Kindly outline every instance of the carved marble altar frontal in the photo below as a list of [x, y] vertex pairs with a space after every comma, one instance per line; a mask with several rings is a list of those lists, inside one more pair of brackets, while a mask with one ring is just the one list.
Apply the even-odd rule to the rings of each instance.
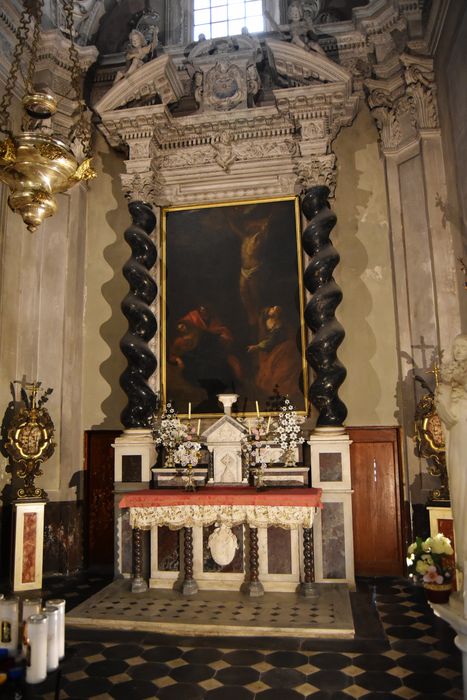
[[[321, 507], [321, 489], [304, 488], [274, 489], [263, 492], [247, 487], [211, 486], [196, 492], [170, 489], [136, 491], [124, 494], [119, 502], [120, 513], [129, 513], [129, 525], [136, 532], [144, 530], [149, 531], [149, 587], [159, 589], [178, 588], [187, 570], [187, 552], [186, 531], [190, 531], [189, 546], [192, 573], [200, 589], [219, 590], [238, 590], [251, 578], [251, 532], [257, 533], [257, 555], [256, 566], [265, 590], [269, 592], [287, 591], [294, 592], [304, 577], [303, 548], [305, 544], [304, 531], [312, 527], [316, 513]], [[229, 544], [222, 537], [234, 535], [235, 551], [223, 561], [219, 558], [219, 550], [211, 541], [214, 531], [221, 540], [218, 544], [225, 555]], [[181, 531], [181, 538], [173, 536], [173, 531]]]
[[321, 489], [275, 489], [261, 493], [250, 487], [211, 487], [198, 492], [175, 490], [147, 490], [125, 494], [119, 504], [120, 509], [130, 508], [130, 525], [135, 528], [149, 529], [155, 526], [167, 526], [172, 529], [197, 526], [208, 526], [216, 522], [222, 522], [230, 527], [243, 523], [256, 527], [275, 526], [293, 530], [299, 527], [312, 527], [315, 510], [322, 507], [321, 500]]
[[254, 412], [256, 400], [267, 411], [266, 403], [275, 391], [291, 400], [298, 411], [305, 412], [309, 409], [301, 387], [308, 386], [303, 315], [303, 288], [298, 197], [230, 202], [192, 207], [173, 207], [162, 211], [162, 263], [163, 267], [162, 384], [163, 401], [170, 400], [181, 414], [191, 401], [194, 414], [215, 415], [222, 412], [216, 394], [233, 391], [239, 395], [236, 410], [243, 413]]

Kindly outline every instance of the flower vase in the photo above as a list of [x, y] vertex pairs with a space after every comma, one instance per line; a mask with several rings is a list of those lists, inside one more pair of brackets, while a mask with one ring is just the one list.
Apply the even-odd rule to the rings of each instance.
[[175, 468], [175, 466], [174, 453], [172, 449], [167, 449], [166, 454], [164, 465], [165, 468], [171, 469]]
[[190, 462], [184, 472], [185, 490], [193, 492], [197, 490], [197, 486], [193, 471], [193, 466]]
[[423, 583], [423, 588], [424, 588], [426, 597], [428, 601], [433, 603], [444, 604], [448, 602], [452, 591], [452, 583], [441, 584], [431, 583]]
[[283, 453], [281, 458], [284, 462], [284, 466], [288, 467], [292, 467], [296, 466], [296, 458], [295, 449], [291, 448], [287, 448]]

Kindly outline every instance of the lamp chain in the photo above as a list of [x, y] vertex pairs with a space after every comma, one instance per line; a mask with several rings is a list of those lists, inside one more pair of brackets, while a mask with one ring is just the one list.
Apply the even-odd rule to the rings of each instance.
[[33, 10], [30, 10], [30, 15], [35, 15], [35, 21], [33, 33], [33, 38], [31, 47], [31, 51], [26, 84], [26, 90], [31, 93], [35, 90], [33, 85], [34, 79], [34, 74], [37, 67], [37, 60], [36, 62], [41, 27], [43, 4], [43, 0], [37, 0], [34, 8], [35, 12], [33, 14]]
[[70, 38], [70, 48], [69, 53], [71, 61], [71, 86], [75, 93], [78, 104], [79, 115], [76, 123], [72, 125], [69, 134], [70, 142], [76, 137], [82, 143], [84, 155], [88, 158], [91, 154], [90, 149], [90, 144], [89, 131], [85, 122], [85, 104], [81, 94], [81, 72], [79, 64], [79, 58], [74, 39], [74, 29], [73, 6], [72, 0], [63, 0], [63, 7], [65, 15], [67, 32]]
[[[14, 88], [17, 81], [17, 74], [19, 69], [22, 52], [27, 40], [31, 18], [31, 11], [27, 6], [22, 11], [16, 33], [16, 44], [13, 53], [13, 58], [9, 74], [6, 81], [6, 85], [4, 94], [0, 103], [0, 130], [12, 138], [12, 133], [8, 128], [9, 109], [10, 109]], [[31, 59], [29, 69], [29, 71], [34, 63]], [[38, 25], [37, 22], [33, 31], [35, 32]]]

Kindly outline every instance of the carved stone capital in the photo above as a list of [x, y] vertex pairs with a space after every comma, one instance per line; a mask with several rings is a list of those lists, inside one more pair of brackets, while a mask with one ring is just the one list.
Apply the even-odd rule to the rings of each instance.
[[154, 204], [160, 189], [161, 184], [152, 172], [146, 172], [144, 173], [129, 173], [121, 175], [122, 189], [125, 197], [129, 202], [136, 201], [144, 202], [150, 204]]
[[402, 54], [396, 61], [391, 59], [390, 68], [392, 73], [390, 77], [378, 80], [370, 79], [365, 81], [368, 104], [375, 120], [383, 149], [393, 150], [418, 137], [419, 130], [433, 129], [438, 127], [438, 117], [436, 99], [436, 87], [434, 82], [433, 61], [427, 57]]
[[294, 170], [297, 176], [297, 183], [299, 191], [304, 191], [316, 185], [324, 185], [328, 187], [330, 191], [330, 196], [333, 197], [335, 192], [337, 172], [336, 165], [336, 158], [335, 154], [330, 154], [319, 156], [313, 156], [307, 159], [303, 158], [298, 161], [295, 165]]
[[439, 124], [436, 96], [436, 89], [434, 72], [433, 67], [433, 60], [427, 57], [413, 56], [407, 54], [403, 54], [400, 59], [405, 68], [404, 76], [407, 87], [407, 92], [412, 98], [415, 111], [415, 116], [418, 128], [423, 129], [438, 128]]

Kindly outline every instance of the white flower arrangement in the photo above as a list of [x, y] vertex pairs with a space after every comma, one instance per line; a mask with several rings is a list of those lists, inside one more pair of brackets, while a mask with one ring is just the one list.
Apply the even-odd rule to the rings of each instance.
[[188, 427], [181, 422], [175, 410], [170, 402], [168, 402], [160, 418], [156, 420], [153, 429], [153, 434], [156, 444], [162, 446], [170, 453], [174, 451], [187, 437]]
[[[195, 427], [181, 422], [175, 410], [170, 402], [168, 402], [160, 418], [156, 419], [153, 426], [153, 436], [156, 444], [164, 448], [166, 452], [167, 458], [165, 464], [166, 467], [175, 467], [176, 463], [185, 466], [189, 464], [197, 464], [199, 460], [199, 452], [202, 446], [194, 439], [198, 437]], [[187, 455], [191, 455], [191, 461]], [[196, 461], [194, 455], [197, 454]]]
[[451, 581], [453, 576], [453, 565], [452, 560], [453, 550], [450, 540], [440, 532], [434, 537], [430, 537], [423, 541], [421, 537], [417, 537], [415, 542], [408, 547], [407, 554], [407, 562], [411, 577], [426, 584], [442, 584]]
[[280, 446], [283, 451], [286, 458], [286, 464], [290, 464], [292, 452], [301, 444], [304, 442], [304, 437], [302, 436], [300, 424], [305, 420], [298, 416], [293, 405], [288, 398], [285, 398], [281, 408], [275, 428], [275, 440]]
[[200, 456], [201, 444], [191, 440], [187, 440], [180, 444], [173, 454], [174, 462], [184, 467], [188, 467], [189, 465], [194, 466], [198, 463]]
[[261, 448], [265, 446], [269, 437], [269, 431], [271, 420], [267, 420], [262, 416], [255, 419], [253, 423], [252, 423], [251, 419], [239, 419], [239, 422], [249, 431], [241, 438], [241, 450], [243, 455], [249, 462], [256, 461]]

